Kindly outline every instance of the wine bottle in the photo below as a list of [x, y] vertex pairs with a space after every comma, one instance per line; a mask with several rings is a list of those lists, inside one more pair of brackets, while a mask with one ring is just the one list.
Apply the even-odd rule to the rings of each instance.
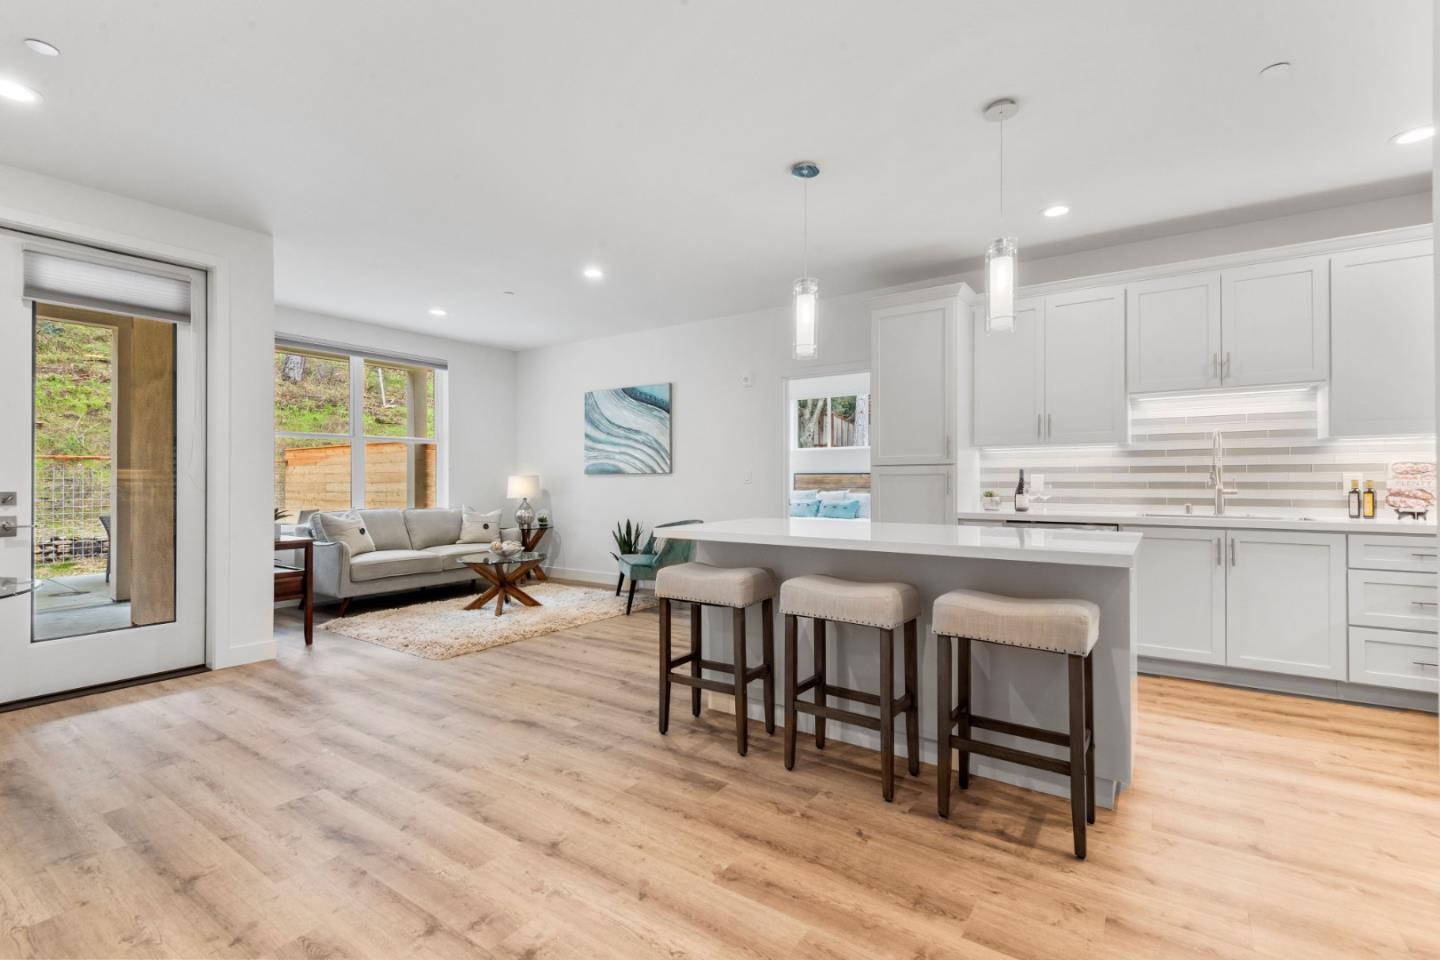
[[1015, 510], [1018, 512], [1026, 512], [1029, 508], [1029, 498], [1026, 491], [1023, 467], [1019, 471], [1019, 478], [1014, 498]]

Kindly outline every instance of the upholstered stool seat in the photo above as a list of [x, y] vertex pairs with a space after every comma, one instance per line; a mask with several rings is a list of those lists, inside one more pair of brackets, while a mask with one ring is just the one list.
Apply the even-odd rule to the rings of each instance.
[[655, 591], [657, 597], [725, 607], [746, 607], [774, 597], [776, 580], [769, 569], [754, 567], [724, 568], [697, 562], [689, 562], [661, 569], [657, 575]]
[[[968, 590], [954, 590], [935, 599], [931, 625], [937, 636], [937, 722], [938, 730], [937, 801], [940, 817], [949, 817], [952, 750], [958, 752], [958, 783], [962, 790], [969, 786], [969, 758], [972, 753], [1057, 773], [1069, 778], [1075, 856], [1084, 860], [1086, 853], [1086, 823], [1093, 823], [1095, 796], [1093, 654], [1099, 635], [1099, 607], [1090, 601], [1063, 599], [1020, 599]], [[1055, 731], [971, 713], [971, 641], [1063, 654], [1068, 662], [1068, 731]], [[1065, 760], [971, 737], [972, 728], [1069, 748], [1069, 757]], [[958, 679], [958, 704], [952, 708], [952, 687]], [[958, 656], [952, 668], [952, 645], [958, 645]]]
[[[659, 602], [660, 660], [660, 700], [658, 724], [661, 735], [668, 733], [671, 687], [675, 683], [691, 687], [692, 715], [700, 716], [702, 690], [732, 694], [735, 700], [737, 752], [744, 757], [748, 750], [748, 683], [761, 679], [764, 699], [763, 712], [766, 733], [774, 734], [774, 669], [773, 602], [776, 581], [771, 570], [757, 567], [724, 568], [696, 562], [686, 562], [663, 567], [657, 572], [655, 592]], [[702, 657], [702, 609], [705, 605], [732, 609], [733, 664]], [[671, 657], [672, 603], [687, 603], [690, 607], [690, 653], [679, 657]], [[761, 604], [762, 630], [762, 662], [757, 666], [747, 667], [746, 608]], [[731, 674], [730, 681], [702, 677], [702, 670]], [[674, 668], [688, 665], [688, 674], [677, 673]]]
[[[780, 605], [786, 629], [785, 768], [795, 767], [797, 713], [804, 712], [814, 716], [816, 748], [824, 748], [827, 718], [880, 731], [881, 738], [882, 794], [887, 803], [894, 798], [895, 716], [905, 715], [907, 742], [907, 766], [912, 777], [919, 774], [917, 623], [920, 605], [919, 592], [910, 584], [855, 582], [828, 576], [811, 575], [787, 579], [780, 587]], [[840, 622], [877, 628], [880, 642], [880, 694], [830, 684], [827, 679], [826, 652], [826, 621]], [[813, 619], [814, 675], [801, 681], [797, 673], [798, 618]], [[897, 698], [894, 693], [894, 632], [904, 628], [904, 692]], [[879, 717], [829, 706], [830, 696], [879, 707]], [[813, 702], [799, 701], [799, 694], [814, 690]]]
[[988, 642], [1083, 656], [1088, 655], [1098, 640], [1099, 608], [1095, 603], [1083, 600], [1018, 599], [970, 590], [953, 590], [935, 600], [932, 619], [932, 631], [943, 636], [967, 637]]
[[780, 603], [781, 613], [875, 627], [886, 630], [896, 630], [919, 616], [920, 594], [912, 585], [901, 583], [874, 583], [850, 581], [824, 575], [809, 575], [788, 579], [781, 586]]

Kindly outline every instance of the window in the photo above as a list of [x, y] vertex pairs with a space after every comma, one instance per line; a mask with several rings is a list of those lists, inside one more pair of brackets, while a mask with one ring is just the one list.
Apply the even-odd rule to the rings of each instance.
[[822, 397], [803, 397], [794, 401], [794, 449], [857, 447], [864, 448], [869, 447], [868, 430], [869, 394], [845, 394]]
[[317, 347], [283, 344], [275, 352], [275, 430], [274, 495], [276, 509], [294, 519], [309, 510], [340, 510], [356, 507], [429, 507], [441, 502], [436, 410], [445, 371], [430, 365], [346, 354]]

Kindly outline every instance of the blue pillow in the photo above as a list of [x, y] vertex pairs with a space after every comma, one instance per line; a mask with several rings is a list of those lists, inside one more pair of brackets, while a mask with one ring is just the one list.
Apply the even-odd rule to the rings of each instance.
[[837, 502], [820, 502], [819, 516], [823, 517], [845, 519], [853, 519], [857, 518], [861, 503], [859, 499], [848, 499]]
[[818, 515], [822, 504], [817, 500], [804, 500], [790, 503], [790, 517], [814, 517]]

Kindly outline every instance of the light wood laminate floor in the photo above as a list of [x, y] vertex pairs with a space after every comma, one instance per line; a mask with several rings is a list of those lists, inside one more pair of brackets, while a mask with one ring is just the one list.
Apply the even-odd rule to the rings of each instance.
[[309, 650], [287, 617], [279, 660], [0, 715], [0, 956], [124, 957], [886, 958], [1440, 958], [1440, 791], [1435, 717], [1141, 678], [1136, 783], [1092, 829], [1088, 862], [1073, 860], [1067, 802], [982, 779], [956, 798], [951, 822], [935, 818], [933, 767], [918, 780], [899, 776], [895, 804], [880, 801], [875, 754], [835, 742], [821, 754], [803, 740], [796, 771], [783, 770], [780, 741], [753, 723], [749, 758], [736, 757], [730, 715], [691, 716], [679, 690], [668, 738], [655, 732], [654, 612], [590, 625], [442, 663], [425, 661], [319, 631]]

